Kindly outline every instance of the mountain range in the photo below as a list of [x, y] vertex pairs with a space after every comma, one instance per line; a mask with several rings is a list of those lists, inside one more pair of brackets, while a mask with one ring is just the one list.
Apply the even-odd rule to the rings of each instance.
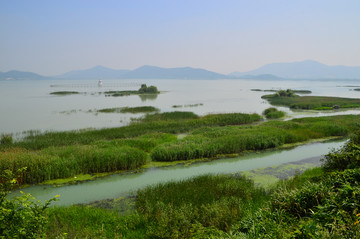
[[226, 75], [198, 68], [185, 67], [171, 68], [164, 68], [146, 65], [133, 70], [117, 70], [101, 66], [97, 66], [89, 69], [72, 71], [56, 76], [43, 76], [30, 72], [14, 71], [4, 72], [0, 72], [0, 79], [75, 79], [254, 79], [269, 80], [292, 79], [352, 79], [360, 79], [360, 66], [331, 66], [310, 60], [305, 61], [288, 63], [276, 63], [268, 64], [254, 70], [246, 72], [236, 72]]
[[304, 61], [289, 63], [274, 63], [265, 65], [257, 69], [251, 71], [245, 72], [234, 72], [229, 75], [237, 77], [243, 77], [247, 75], [257, 75], [255, 76], [266, 74], [274, 75], [282, 78], [289, 79], [360, 79], [360, 66], [332, 66], [326, 65], [315, 61], [309, 60]]

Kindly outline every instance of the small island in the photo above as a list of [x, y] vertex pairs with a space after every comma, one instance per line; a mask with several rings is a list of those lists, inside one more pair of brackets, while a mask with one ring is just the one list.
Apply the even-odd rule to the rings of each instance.
[[160, 93], [157, 88], [156, 86], [149, 86], [149, 88], [146, 84], [142, 84], [139, 90], [135, 91], [108, 91], [104, 92], [106, 96], [112, 96], [116, 97], [121, 96], [138, 95], [151, 94], [158, 94]]
[[273, 94], [269, 95], [265, 95], [260, 97], [269, 101], [271, 105], [283, 106], [287, 106], [292, 109], [318, 110], [330, 110], [339, 109], [360, 108], [360, 99], [348, 98], [337, 97], [315, 96], [300, 96], [296, 94], [293, 90], [289, 89], [285, 90], [280, 90]]
[[75, 91], [55, 91], [57, 92], [52, 92], [49, 94], [54, 95], [62, 95], [62, 96], [66, 95], [79, 94], [79, 92]]

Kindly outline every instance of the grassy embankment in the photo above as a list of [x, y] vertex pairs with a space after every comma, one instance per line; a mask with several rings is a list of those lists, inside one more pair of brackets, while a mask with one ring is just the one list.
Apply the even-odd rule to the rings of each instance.
[[[262, 96], [262, 98], [267, 100], [273, 105], [282, 106], [286, 106], [292, 109], [320, 110], [346, 109], [353, 108], [360, 108], [360, 99], [346, 98], [336, 97], [314, 96], [301, 96], [293, 94], [281, 94], [286, 91], [278, 91], [277, 93], [269, 95]], [[290, 91], [294, 93], [291, 89]]]
[[268, 191], [255, 186], [252, 181], [244, 177], [236, 175], [212, 175], [202, 176], [178, 182], [171, 182], [148, 187], [137, 192], [135, 213], [121, 216], [114, 211], [84, 206], [61, 207], [49, 209], [49, 221], [46, 233], [49, 239], [66, 233], [67, 238], [178, 238], [352, 238], [360, 237], [359, 213], [360, 203], [360, 189], [359, 185], [360, 177], [360, 135], [358, 134], [344, 147], [338, 151], [329, 153], [325, 158], [323, 167], [309, 170], [288, 180], [281, 181]]

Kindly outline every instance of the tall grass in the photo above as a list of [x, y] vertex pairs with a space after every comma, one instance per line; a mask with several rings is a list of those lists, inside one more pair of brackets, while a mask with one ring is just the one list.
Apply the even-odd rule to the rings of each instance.
[[50, 132], [43, 134], [31, 135], [19, 142], [14, 143], [14, 146], [37, 150], [51, 146], [59, 146], [79, 144], [89, 144], [101, 140], [110, 140], [122, 138], [128, 138], [135, 137], [146, 134], [158, 132], [174, 134], [188, 132], [195, 129], [206, 126], [214, 126], [231, 124], [232, 125], [236, 125], [247, 124], [258, 121], [262, 119], [258, 114], [244, 114], [240, 113], [226, 114], [218, 114], [200, 117], [190, 112], [174, 112], [170, 113], [165, 113], [146, 116], [142, 121], [133, 123], [128, 126], [114, 128], [95, 130], [87, 130], [60, 132]]
[[263, 189], [255, 187], [252, 181], [242, 176], [228, 176], [218, 175], [216, 176], [206, 175], [179, 182], [171, 182], [154, 186], [148, 187], [137, 192], [137, 196], [136, 205], [138, 213], [145, 217], [149, 225], [147, 233], [152, 237], [161, 238], [188, 238], [198, 231], [204, 230], [204, 228], [213, 228], [224, 231], [228, 231], [233, 223], [241, 218], [248, 209], [248, 205], [250, 201], [253, 203], [262, 201], [266, 198], [266, 194]]
[[307, 96], [285, 97], [277, 97], [274, 95], [265, 95], [261, 97], [266, 99], [273, 105], [287, 106], [293, 109], [309, 109], [307, 110], [313, 109], [322, 110], [322, 109], [326, 110], [331, 108], [332, 109], [337, 107], [342, 108], [355, 108], [360, 107], [360, 99], [348, 98], [335, 97], [315, 96]]
[[20, 149], [14, 149], [0, 153], [0, 170], [8, 169], [14, 171], [26, 166], [26, 171], [19, 180], [20, 183], [39, 183], [47, 180], [70, 177], [77, 174], [90, 173], [113, 172], [113, 171], [134, 169], [146, 163], [147, 158], [147, 154], [140, 150], [126, 146], [122, 147], [101, 148], [93, 146], [76, 146], [56, 147], [51, 147], [37, 152]]
[[298, 119], [290, 121], [276, 121], [266, 122], [260, 125], [254, 126], [240, 126], [206, 127], [195, 130], [188, 136], [181, 140], [167, 143], [159, 145], [152, 151], [151, 156], [152, 160], [159, 161], [166, 161], [187, 160], [196, 158], [213, 157], [219, 154], [225, 154], [240, 153], [246, 150], [260, 150], [277, 147], [284, 144], [302, 142], [307, 140], [335, 136], [344, 136], [356, 129], [360, 129], [360, 119], [355, 116], [337, 116], [335, 117], [312, 118], [304, 119]]

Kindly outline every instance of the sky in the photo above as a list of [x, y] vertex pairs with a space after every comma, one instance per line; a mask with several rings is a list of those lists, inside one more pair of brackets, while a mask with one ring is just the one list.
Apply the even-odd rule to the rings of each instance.
[[166, 68], [187, 66], [205, 69], [225, 74], [237, 71], [243, 72], [252, 70], [269, 63], [314, 60], [329, 65], [360, 66], [360, 0], [354, 0], [181, 0], [24, 0], [0, 0], [0, 71], [5, 72], [11, 70], [29, 71], [48, 76], [58, 75], [73, 70], [87, 69], [99, 65], [115, 69], [134, 69], [144, 65], [152, 65]]

